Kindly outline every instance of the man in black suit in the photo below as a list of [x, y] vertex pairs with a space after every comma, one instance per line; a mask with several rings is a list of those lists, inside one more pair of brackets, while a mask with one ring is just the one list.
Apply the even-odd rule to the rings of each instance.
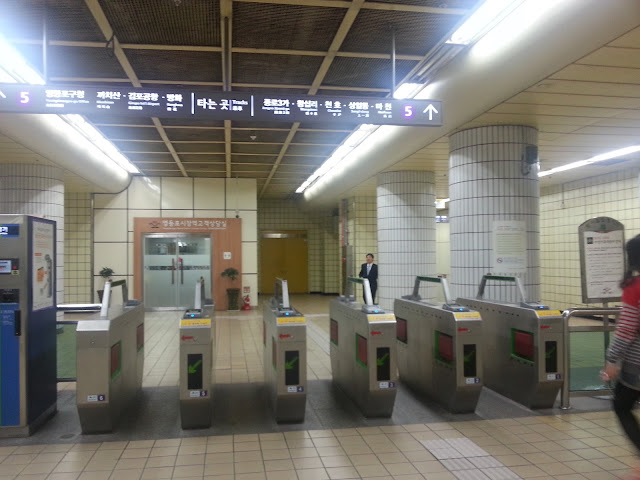
[[373, 263], [374, 256], [371, 252], [366, 255], [366, 263], [361, 264], [361, 269], [359, 275], [360, 278], [365, 278], [369, 280], [372, 298], [373, 303], [375, 304], [375, 298], [377, 287], [378, 269], [377, 265]]

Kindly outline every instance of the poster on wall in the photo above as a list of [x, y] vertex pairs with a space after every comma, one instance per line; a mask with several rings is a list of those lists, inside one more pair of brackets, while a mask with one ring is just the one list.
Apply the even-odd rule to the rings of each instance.
[[579, 228], [581, 267], [582, 295], [584, 303], [620, 301], [622, 293], [619, 283], [623, 276], [625, 267], [624, 250], [624, 227], [620, 222], [608, 217], [599, 217], [583, 223]]
[[55, 306], [55, 295], [53, 290], [55, 270], [54, 265], [54, 260], [55, 224], [42, 222], [34, 220], [32, 224], [32, 236], [31, 240], [32, 254], [32, 310], [36, 311]]
[[522, 221], [494, 221], [492, 234], [493, 258], [493, 273], [508, 273], [513, 274], [526, 273], [527, 265], [527, 247], [526, 222]]

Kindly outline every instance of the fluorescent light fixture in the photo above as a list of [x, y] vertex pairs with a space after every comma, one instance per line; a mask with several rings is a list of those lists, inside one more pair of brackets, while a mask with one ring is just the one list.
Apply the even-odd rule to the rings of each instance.
[[413, 98], [417, 93], [425, 85], [418, 83], [404, 83], [397, 87], [393, 95], [394, 99], [406, 99]]
[[[13, 46], [0, 35], [0, 69], [0, 81], [6, 83], [16, 83], [44, 85], [45, 81], [39, 73], [33, 68], [28, 63]], [[117, 165], [130, 173], [140, 173], [138, 169], [98, 130], [81, 115], [68, 115], [57, 115], [74, 128], [76, 132], [91, 142], [91, 144]]]
[[450, 198], [446, 198], [444, 199], [436, 199], [436, 205], [435, 203], [436, 209], [437, 210], [441, 210], [446, 208], [446, 203], [450, 201]]
[[463, 45], [468, 45], [472, 43], [485, 33], [518, 5], [523, 0], [486, 0], [452, 35], [445, 43]]
[[119, 166], [130, 173], [140, 173], [138, 169], [123, 155], [119, 151], [111, 142], [107, 139], [90, 123], [82, 115], [59, 115], [71, 125], [81, 134]]
[[0, 50], [3, 54], [0, 57], [0, 79], [6, 83], [19, 83], [44, 85], [45, 82], [41, 75], [34, 69], [33, 69], [13, 46], [0, 35]]
[[295, 192], [302, 193], [314, 182], [319, 178], [323, 176], [332, 169], [368, 137], [379, 128], [377, 125], [366, 124], [362, 124], [343, 141], [343, 142], [323, 164], [298, 187]]
[[548, 170], [539, 172], [537, 176], [541, 177], [577, 168], [599, 162], [631, 154], [640, 151], [640, 144], [619, 149], [595, 156], [585, 160], [578, 161], [558, 167]]

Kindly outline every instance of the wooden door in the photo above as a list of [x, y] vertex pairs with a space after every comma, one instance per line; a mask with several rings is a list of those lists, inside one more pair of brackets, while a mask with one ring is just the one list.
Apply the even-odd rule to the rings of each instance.
[[290, 293], [308, 293], [308, 249], [306, 232], [296, 231], [280, 231], [278, 232], [262, 232], [260, 243], [260, 266], [259, 289], [261, 294], [273, 294], [276, 276], [287, 280]]

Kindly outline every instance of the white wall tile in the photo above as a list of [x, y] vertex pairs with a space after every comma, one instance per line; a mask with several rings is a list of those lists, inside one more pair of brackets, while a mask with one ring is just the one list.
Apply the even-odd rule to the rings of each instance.
[[194, 209], [199, 210], [224, 210], [225, 204], [225, 179], [213, 178], [194, 178]]
[[127, 210], [98, 209], [94, 211], [94, 240], [97, 242], [127, 242], [127, 214]]
[[251, 241], [255, 242], [258, 240], [257, 217], [257, 211], [250, 211], [244, 210], [239, 212], [239, 215], [242, 220], [242, 241]]
[[94, 194], [94, 208], [127, 209], [127, 190], [123, 190], [125, 191], [115, 194]]
[[255, 179], [232, 179], [226, 179], [226, 206], [227, 212], [234, 212], [237, 210], [257, 210], [257, 184]]
[[134, 232], [134, 222], [135, 218], [156, 218], [161, 216], [161, 210], [157, 209], [141, 210], [143, 209], [127, 209], [128, 224], [128, 228], [129, 232]]
[[163, 209], [161, 212], [161, 216], [164, 218], [176, 217], [177, 218], [192, 218], [193, 216], [193, 210], [177, 210]]
[[[171, 177], [162, 177], [161, 182], [162, 185], [161, 206], [163, 210], [172, 209], [185, 209], [192, 210], [194, 206], [194, 198], [193, 179], [189, 178]], [[188, 215], [192, 216], [192, 212]]]
[[222, 210], [195, 210], [194, 213], [194, 218], [226, 218], [225, 215], [225, 211], [221, 209]]
[[258, 265], [257, 242], [242, 242], [242, 271], [249, 273], [258, 273]]
[[128, 200], [128, 208], [137, 209], [161, 209], [160, 195], [161, 191], [161, 181], [159, 177], [143, 177], [135, 176], [132, 180], [130, 185], [127, 190]]
[[94, 242], [94, 263], [93, 271], [94, 275], [98, 275], [100, 270], [104, 267], [109, 267], [113, 269], [116, 275], [125, 275], [128, 270], [127, 242], [117, 243], [104, 243]]

